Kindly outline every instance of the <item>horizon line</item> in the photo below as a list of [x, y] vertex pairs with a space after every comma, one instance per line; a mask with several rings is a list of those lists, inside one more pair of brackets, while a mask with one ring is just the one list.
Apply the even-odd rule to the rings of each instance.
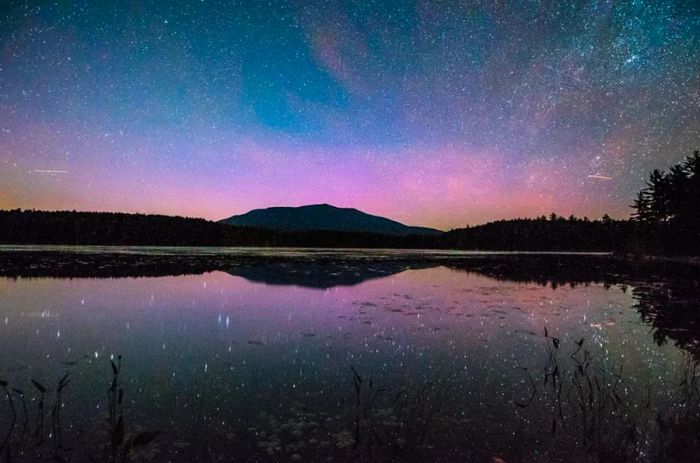
[[184, 215], [155, 212], [133, 211], [95, 210], [61, 209], [46, 209], [24, 208], [20, 207], [12, 208], [0, 208], [0, 212], [9, 212], [18, 210], [24, 212], [41, 212], [58, 213], [62, 212], [71, 213], [89, 213], [118, 214], [173, 217], [179, 218], [203, 220], [210, 222], [218, 223], [235, 216], [243, 215], [256, 210], [262, 210], [276, 208], [288, 208], [293, 209], [312, 206], [329, 206], [338, 209], [350, 209], [358, 211], [365, 214], [383, 218], [397, 222], [405, 226], [434, 229], [443, 232], [448, 232], [452, 230], [481, 226], [502, 221], [519, 220], [537, 220], [545, 217], [548, 221], [553, 213], [559, 219], [569, 220], [572, 217], [579, 220], [586, 220], [595, 221], [600, 220], [607, 215], [613, 220], [630, 220], [630, 216], [625, 218], [615, 217], [606, 213], [597, 218], [593, 218], [586, 216], [577, 216], [573, 214], [566, 216], [553, 211], [548, 214], [539, 214], [534, 216], [526, 217], [521, 216], [501, 218], [475, 224], [467, 224], [450, 228], [446, 230], [438, 227], [422, 225], [408, 225], [398, 220], [381, 215], [366, 212], [360, 209], [353, 207], [341, 207], [333, 205], [329, 203], [315, 203], [298, 206], [270, 206], [251, 209], [245, 212], [235, 214], [219, 219], [210, 219], [199, 216]]

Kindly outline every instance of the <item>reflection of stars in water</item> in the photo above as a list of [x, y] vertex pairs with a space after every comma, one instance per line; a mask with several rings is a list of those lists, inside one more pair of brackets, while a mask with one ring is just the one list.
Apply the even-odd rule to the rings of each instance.
[[[250, 425], [260, 428], [258, 412], [273, 413], [282, 424], [299, 415], [343, 407], [344, 394], [350, 387], [349, 364], [379, 386], [399, 389], [405, 385], [439, 384], [450, 405], [440, 416], [455, 426], [478, 427], [493, 431], [531, 424], [526, 431], [535, 437], [548, 436], [551, 423], [543, 389], [531, 408], [521, 409], [512, 403], [531, 390], [527, 374], [539, 375], [547, 358], [548, 339], [544, 338], [543, 325], [562, 341], [559, 353], [562, 375], [573, 370], [570, 355], [582, 337], [596, 372], [609, 378], [624, 374], [624, 388], [617, 391], [624, 402], [638, 404], [649, 389], [654, 407], [662, 405], [661, 398], [676, 398], [676, 368], [684, 358], [672, 342], [658, 347], [633, 305], [634, 296], [615, 285], [543, 286], [530, 283], [503, 282], [440, 268], [422, 271], [408, 271], [394, 277], [330, 291], [255, 284], [223, 274], [134, 280], [52, 281], [49, 286], [35, 286], [37, 281], [16, 281], [21, 309], [14, 327], [0, 332], [0, 342], [15, 343], [37, 326], [42, 330], [22, 354], [30, 364], [50, 361], [45, 350], [71, 342], [83, 347], [78, 352], [95, 352], [87, 362], [101, 369], [112, 351], [128, 350], [128, 372], [137, 401], [162, 382], [182, 393], [175, 409], [155, 407], [174, 422], [182, 418], [182, 407], [197, 412], [185, 414], [197, 426], [228, 425], [231, 411], [250, 406], [255, 409]], [[47, 340], [42, 335], [59, 321], [65, 329], [60, 338]], [[65, 294], [46, 311], [44, 294]], [[125, 319], [137, 319], [131, 331], [123, 328]], [[73, 301], [96, 301], [76, 310]], [[292, 400], [300, 400], [302, 405], [289, 406]], [[465, 442], [463, 432], [455, 442]], [[104, 294], [111, 294], [106, 307]], [[204, 396], [215, 404], [200, 400]]]

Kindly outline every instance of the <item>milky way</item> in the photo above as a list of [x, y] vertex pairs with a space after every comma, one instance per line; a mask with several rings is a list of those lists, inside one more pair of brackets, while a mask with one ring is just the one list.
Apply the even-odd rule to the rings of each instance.
[[217, 219], [258, 207], [323, 203], [357, 208], [410, 223], [448, 228], [508, 217], [559, 214], [628, 216], [631, 200], [652, 168], [666, 168], [700, 147], [700, 5], [694, 1], [572, 2], [434, 2], [364, 1], [348, 2], [218, 1], [21, 2], [4, 0], [0, 5], [0, 208], [74, 209], [155, 212]]

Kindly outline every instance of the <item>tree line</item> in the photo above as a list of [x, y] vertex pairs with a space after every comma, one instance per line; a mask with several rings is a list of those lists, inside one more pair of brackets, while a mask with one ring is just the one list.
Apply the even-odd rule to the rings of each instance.
[[682, 162], [672, 166], [667, 173], [658, 169], [651, 172], [645, 188], [641, 189], [632, 205], [633, 212], [630, 220], [613, 220], [606, 214], [599, 220], [578, 219], [572, 216], [567, 219], [552, 214], [549, 218], [501, 220], [474, 227], [448, 231], [444, 239], [451, 247], [465, 249], [556, 251], [606, 251], [658, 255], [700, 255], [700, 152], [696, 151]]
[[156, 215], [92, 212], [18, 210], [0, 211], [0, 244], [19, 244], [154, 246], [221, 246], [320, 247], [444, 249], [529, 250], [553, 250], [607, 251], [617, 249], [622, 235], [627, 232], [629, 222], [609, 219], [593, 220], [572, 218], [566, 219], [553, 215], [549, 218], [505, 220], [474, 227], [453, 230], [439, 235], [387, 235], [383, 234], [327, 231], [282, 231], [234, 226], [202, 219]]
[[472, 249], [518, 251], [621, 251], [626, 236], [631, 234], [632, 224], [625, 220], [613, 220], [607, 214], [598, 220], [574, 217], [564, 218], [553, 213], [548, 217], [542, 216], [535, 219], [519, 219], [501, 220], [473, 227], [451, 230], [441, 238], [448, 247], [459, 249]]
[[651, 172], [646, 187], [639, 192], [632, 206], [634, 210], [632, 220], [636, 223], [637, 238], [643, 247], [667, 253], [699, 255], [700, 251], [700, 152], [696, 151], [682, 162], [673, 166], [666, 172], [657, 169]]
[[667, 172], [655, 170], [650, 174], [647, 186], [640, 191], [632, 206], [634, 211], [630, 220], [615, 220], [606, 215], [596, 220], [571, 216], [566, 218], [553, 214], [532, 219], [515, 219], [495, 221], [482, 225], [452, 230], [439, 235], [385, 235], [381, 234], [325, 231], [279, 231], [235, 226], [203, 219], [141, 214], [64, 211], [9, 210], [0, 211], [0, 243], [8, 244], [201, 246], [339, 247], [398, 248], [547, 251], [605, 251], [662, 254], [700, 255], [700, 154], [696, 151], [682, 163], [675, 165]]
[[44, 211], [15, 209], [0, 211], [0, 244], [96, 245], [143, 246], [219, 246], [322, 247], [360, 247], [417, 248], [432, 247], [436, 244], [428, 236], [408, 235], [404, 236], [330, 231], [277, 231], [265, 229], [235, 226], [203, 219], [171, 216], [104, 212]]

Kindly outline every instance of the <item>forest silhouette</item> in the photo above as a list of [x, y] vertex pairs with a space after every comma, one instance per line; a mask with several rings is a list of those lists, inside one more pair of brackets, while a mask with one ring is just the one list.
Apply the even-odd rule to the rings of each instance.
[[404, 248], [523, 251], [598, 251], [661, 255], [700, 255], [700, 153], [696, 151], [681, 163], [672, 166], [668, 172], [656, 170], [650, 173], [647, 186], [640, 191], [632, 206], [633, 214], [629, 220], [615, 220], [606, 215], [596, 220], [571, 216], [567, 218], [553, 214], [532, 219], [501, 220], [471, 227], [456, 229], [435, 236], [415, 235], [387, 235], [372, 233], [342, 232], [318, 230], [306, 231], [284, 231], [234, 226], [202, 219], [155, 215], [100, 212], [13, 210], [0, 211], [0, 243], [5, 244], [198, 246], [239, 246], [360, 248]]
[[647, 186], [639, 192], [633, 205], [634, 211], [632, 219], [637, 226], [635, 230], [639, 233], [638, 237], [646, 248], [653, 249], [668, 253], [676, 253], [697, 255], [700, 251], [700, 151], [695, 151], [692, 156], [687, 157], [685, 161], [670, 168], [669, 172], [655, 170], [650, 174]]

